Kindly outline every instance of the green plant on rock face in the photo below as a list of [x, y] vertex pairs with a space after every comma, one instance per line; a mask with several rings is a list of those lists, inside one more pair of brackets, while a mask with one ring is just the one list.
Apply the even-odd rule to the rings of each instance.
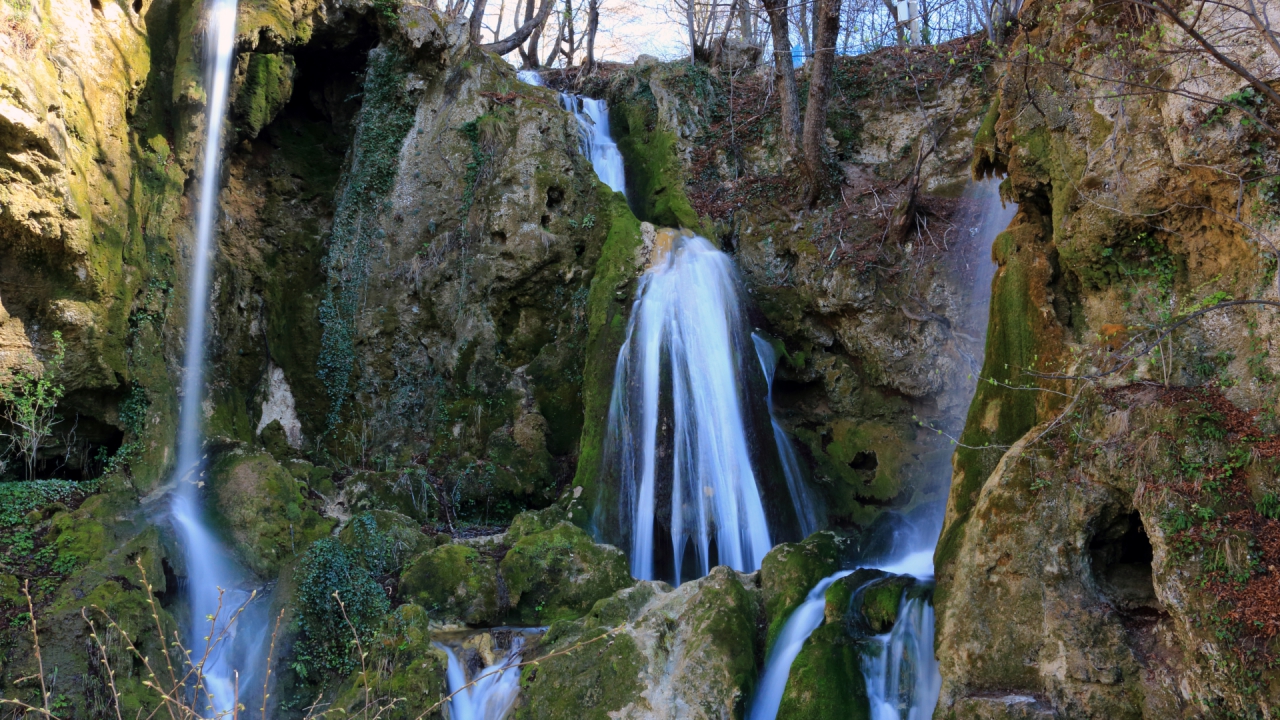
[[1274, 520], [1280, 519], [1280, 497], [1275, 493], [1267, 493], [1261, 500], [1256, 503], [1256, 511], [1261, 515], [1267, 518]]
[[0, 435], [9, 439], [10, 447], [23, 457], [28, 481], [34, 478], [35, 466], [40, 448], [52, 433], [52, 429], [61, 419], [55, 411], [64, 393], [64, 385], [54, 382], [65, 356], [65, 345], [59, 332], [53, 332], [55, 355], [41, 368], [11, 370], [10, 377], [0, 380], [0, 417], [9, 427]]
[[[361, 552], [346, 546], [334, 538], [324, 538], [311, 546], [299, 562], [297, 573], [298, 588], [295, 602], [298, 613], [299, 637], [291, 667], [302, 678], [313, 683], [323, 682], [325, 675], [332, 673], [344, 675], [356, 670], [357, 664], [352, 654], [353, 634], [366, 643], [376, 633], [382, 618], [390, 609], [386, 593], [362, 561]], [[346, 620], [336, 599], [335, 594], [341, 599], [346, 611]]]
[[385, 199], [395, 181], [400, 147], [414, 122], [414, 104], [405, 89], [406, 60], [394, 49], [372, 51], [363, 86], [363, 102], [357, 131], [351, 146], [349, 167], [339, 188], [326, 261], [328, 280], [325, 297], [318, 308], [323, 332], [316, 376], [324, 383], [330, 402], [327, 424], [330, 430], [339, 424], [343, 407], [350, 391], [350, 382], [356, 356], [356, 318], [361, 309], [362, 292], [367, 278], [370, 246], [385, 235], [378, 214], [390, 206]]

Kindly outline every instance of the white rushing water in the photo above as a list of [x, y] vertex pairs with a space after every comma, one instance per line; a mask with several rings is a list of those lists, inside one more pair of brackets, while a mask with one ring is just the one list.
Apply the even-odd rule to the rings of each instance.
[[[876, 650], [863, 657], [862, 668], [872, 720], [927, 720], [932, 717], [940, 693], [941, 679], [934, 650], [935, 614], [930, 598], [902, 597], [897, 621], [889, 633], [869, 638]], [[968, 283], [965, 306], [956, 328], [958, 350], [964, 355], [964, 344], [974, 349], [968, 359], [973, 373], [959, 391], [963, 393], [966, 407], [976, 386], [987, 325], [991, 284], [996, 269], [990, 254], [995, 237], [1008, 226], [1017, 208], [1000, 201], [998, 178], [972, 183], [964, 192], [964, 211], [955, 219], [961, 235], [952, 251], [953, 268]], [[765, 671], [750, 710], [750, 720], [774, 720], [784, 692], [791, 665], [806, 640], [822, 622], [826, 589], [848, 571], [821, 580], [789, 619], [766, 661]], [[924, 582], [933, 582], [937, 528], [930, 532], [908, 529], [896, 535], [884, 560], [864, 565], [893, 575], [910, 575]], [[757, 348], [768, 344], [756, 335]]]
[[625, 193], [625, 170], [622, 156], [616, 144], [611, 138], [607, 103], [603, 100], [562, 93], [561, 98], [565, 108], [574, 114], [578, 122], [583, 154], [590, 159], [599, 179], [615, 191]]
[[772, 391], [778, 360], [777, 355], [771, 343], [757, 333], [753, 333], [752, 337], [766, 380], [767, 393], [766, 398], [774, 438], [787, 485], [794, 507], [802, 537], [807, 537], [819, 528], [818, 513], [814, 500], [805, 483], [800, 463], [791, 441], [777, 419], [773, 403]]
[[453, 649], [445, 645], [437, 644], [447, 655], [447, 682], [449, 691], [453, 696], [449, 704], [450, 720], [504, 720], [514, 705], [519, 692], [520, 669], [516, 667], [521, 661], [521, 653], [525, 639], [519, 634], [513, 636], [510, 651], [492, 665], [482, 669], [474, 679], [468, 677], [466, 671]]
[[[599, 179], [615, 191], [625, 193], [625, 168], [622, 156], [610, 133], [609, 116], [607, 104], [605, 100], [588, 98], [568, 93], [560, 93], [561, 102], [565, 109], [574, 114], [578, 124], [582, 151], [590, 160]], [[517, 72], [518, 79], [527, 84], [540, 87], [545, 86], [541, 74], [533, 70], [522, 70]]]
[[773, 720], [777, 714], [788, 678], [791, 665], [809, 637], [821, 624], [824, 616], [826, 590], [836, 581], [850, 574], [850, 570], [838, 572], [821, 580], [808, 594], [805, 600], [790, 616], [775, 641], [766, 660], [765, 670], [753, 699], [748, 716], [748, 720]]
[[901, 602], [897, 621], [890, 633], [874, 637], [878, 652], [863, 658], [863, 671], [872, 720], [929, 720], [932, 716], [939, 696], [941, 679], [934, 651], [934, 608], [925, 598], [904, 598]]
[[748, 335], [740, 310], [740, 290], [730, 258], [702, 237], [677, 237], [671, 250], [642, 275], [616, 368], [610, 412], [610, 442], [618, 451], [625, 519], [630, 525], [631, 572], [637, 579], [654, 579], [654, 531], [659, 480], [670, 486], [670, 533], [676, 583], [682, 578], [684, 553], [691, 543], [701, 577], [716, 563], [744, 572], [755, 571], [772, 545], [761, 496], [751, 462], [744, 404], [741, 361]]
[[[195, 243], [192, 254], [181, 406], [177, 438], [176, 489], [172, 497], [171, 514], [184, 549], [191, 622], [187, 631], [188, 647], [195, 663], [203, 659], [203, 692], [196, 700], [196, 707], [206, 714], [231, 712], [237, 693], [243, 698], [253, 685], [251, 663], [245, 658], [257, 658], [265, 625], [255, 613], [246, 611], [233, 625], [230, 621], [249, 596], [237, 588], [243, 576], [209, 528], [199, 506], [199, 490], [203, 483], [201, 424], [205, 383], [204, 379], [205, 343], [213, 244], [217, 218], [222, 136], [234, 52], [237, 0], [212, 0], [208, 7], [209, 16], [204, 65], [207, 96], [206, 115], [207, 130], [200, 171], [196, 210]], [[211, 628], [209, 618], [216, 616], [216, 626]]]

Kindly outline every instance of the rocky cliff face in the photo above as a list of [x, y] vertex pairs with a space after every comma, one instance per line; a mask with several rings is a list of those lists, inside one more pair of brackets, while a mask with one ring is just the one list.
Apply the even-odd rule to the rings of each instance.
[[[1259, 717], [1275, 708], [1274, 514], [1267, 504], [1271, 488], [1275, 358], [1266, 350], [1274, 313], [1257, 305], [1215, 310], [1162, 335], [1169, 324], [1225, 300], [1274, 300], [1273, 206], [1232, 179], [1245, 145], [1264, 163], [1268, 152], [1238, 117], [1213, 121], [1183, 96], [1107, 97], [1093, 78], [1109, 76], [1131, 20], [1080, 3], [1028, 6], [1012, 54], [1030, 51], [1074, 60], [1008, 73], [978, 143], [978, 170], [1007, 169], [1006, 193], [1019, 203], [1019, 214], [993, 247], [997, 264], [984, 374], [997, 382], [980, 386], [957, 454], [944, 534], [938, 550], [939, 655], [944, 681], [939, 717]], [[1239, 90], [1239, 78], [1208, 66], [1202, 80], [1220, 97]], [[1083, 42], [1093, 50], [1071, 54]]]
[[[443, 696], [445, 657], [431, 638], [511, 623], [551, 626], [535, 650], [556, 656], [523, 670], [517, 717], [741, 717], [773, 639], [814, 583], [869, 552], [865, 539], [901, 520], [932, 528], [953, 469], [938, 563], [938, 653], [944, 679], [939, 718], [1251, 716], [1276, 707], [1274, 566], [1280, 562], [1271, 315], [1251, 306], [1205, 314], [1148, 348], [1142, 331], [1229, 299], [1276, 299], [1270, 195], [1217, 170], [1271, 163], [1270, 146], [1228, 109], [1210, 116], [1182, 98], [1106, 97], [1092, 75], [1114, 57], [1098, 49], [1069, 66], [1001, 64], [975, 41], [840, 60], [829, 135], [834, 193], [821, 208], [799, 211], [787, 199], [792, 160], [775, 147], [776, 112], [763, 74], [648, 62], [551, 82], [608, 100], [631, 191], [625, 198], [598, 182], [554, 91], [519, 83], [507, 65], [467, 44], [464, 27], [417, 3], [242, 3], [210, 319], [206, 502], [231, 548], [283, 611], [277, 715], [299, 715], [318, 692], [349, 713], [403, 696], [431, 700], [383, 712], [415, 718]], [[30, 701], [36, 661], [24, 629], [22, 579], [30, 579], [46, 667], [58, 666], [65, 715], [95, 717], [109, 707], [111, 673], [95, 657], [81, 608], [96, 606], [119, 623], [107, 639], [123, 712], [156, 710], [143, 667], [118, 644], [126, 632], [145, 656], [160, 657], [183, 617], [183, 561], [162, 518], [183, 339], [193, 162], [203, 127], [199, 12], [186, 0], [4, 5], [0, 52], [0, 372], [41, 367], [64, 386], [63, 424], [36, 464], [42, 483], [14, 484], [19, 465], [0, 466], [0, 616], [13, 631], [3, 640], [4, 693]], [[752, 299], [751, 320], [782, 357], [773, 395], [835, 533], [778, 546], [750, 576], [721, 569], [678, 588], [632, 580], [599, 512], [616, 493], [601, 460], [614, 364], [651, 234], [643, 222], [701, 231], [732, 255]], [[830, 587], [824, 622], [798, 659], [781, 708], [793, 718], [868, 714], [859, 643], [891, 625], [910, 580], [858, 574]], [[1085, 3], [1029, 4], [1009, 54], [1112, 46], [1127, 21]], [[978, 368], [986, 244], [974, 242], [970, 169], [975, 144], [978, 174], [1008, 173], [1000, 191], [1019, 211], [991, 249], [996, 261], [985, 366]], [[1239, 91], [1238, 80], [1210, 69], [1202, 82], [1220, 97]], [[352, 629], [369, 645], [364, 673], [347, 646]], [[332, 592], [348, 599], [349, 622], [338, 624]], [[918, 171], [921, 194], [912, 200], [900, 181]]]

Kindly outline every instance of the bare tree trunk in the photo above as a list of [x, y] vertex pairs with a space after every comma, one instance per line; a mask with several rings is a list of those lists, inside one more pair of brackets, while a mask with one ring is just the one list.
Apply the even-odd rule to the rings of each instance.
[[501, 0], [499, 12], [496, 24], [493, 30], [493, 38], [492, 42], [497, 43], [500, 38], [500, 34], [505, 12], [505, 0]]
[[693, 0], [685, 0], [686, 6], [686, 18], [687, 22], [690, 47], [690, 61], [691, 65], [696, 64], [696, 50], [697, 46], [696, 33], [696, 27]]
[[739, 14], [740, 32], [744, 41], [753, 45], [757, 43], [756, 34], [754, 24], [755, 14], [753, 4], [753, 0], [743, 0], [739, 4]]
[[472, 44], [479, 45], [482, 39], [481, 34], [483, 26], [483, 17], [487, 0], [475, 0], [472, 13], [469, 24], [469, 39]]
[[588, 9], [588, 21], [586, 33], [586, 56], [584, 68], [586, 74], [594, 73], [596, 67], [594, 52], [594, 44], [599, 22], [599, 10], [600, 0], [589, 0]]
[[724, 46], [726, 44], [730, 30], [732, 26], [732, 21], [737, 8], [741, 0], [732, 0], [727, 13], [725, 23], [720, 36], [714, 46], [711, 61], [711, 66], [716, 67], [719, 65]]
[[787, 14], [787, 0], [761, 0], [768, 14], [773, 43], [776, 80], [781, 108], [781, 122], [784, 148], [793, 155], [799, 146], [800, 122], [798, 96], [792, 51], [789, 35], [789, 24]]
[[504, 55], [518, 48], [527, 39], [531, 39], [527, 56], [529, 69], [535, 69], [537, 61], [537, 33], [548, 18], [556, 0], [543, 0], [535, 17], [532, 12], [533, 0], [528, 0], [528, 9], [526, 13], [526, 21], [511, 35], [501, 41], [481, 46], [485, 51], [493, 52], [499, 55]]
[[806, 58], [813, 58], [812, 36], [809, 29], [808, 8], [808, 0], [799, 0], [795, 5], [798, 16], [798, 29], [801, 40], [803, 50]]
[[556, 39], [551, 51], [548, 55], [545, 65], [549, 67], [553, 65], [556, 58], [560, 54], [564, 35], [565, 24], [563, 16], [559, 16], [558, 21]]
[[907, 46], [907, 39], [904, 26], [898, 19], [896, 3], [892, 0], [882, 0], [889, 13], [891, 19], [894, 25], [898, 46]]
[[808, 182], [807, 203], [812, 206], [821, 197], [826, 185], [826, 122], [831, 78], [835, 61], [835, 49], [840, 27], [840, 0], [816, 0], [814, 11], [815, 50], [810, 73], [809, 93], [806, 107], [803, 140], [806, 173]]
[[567, 44], [566, 63], [566, 68], [572, 66], [574, 55], [577, 49], [575, 42], [574, 29], [574, 19], [572, 9], [571, 0], [565, 0], [565, 8], [564, 23], [566, 30], [565, 32]]

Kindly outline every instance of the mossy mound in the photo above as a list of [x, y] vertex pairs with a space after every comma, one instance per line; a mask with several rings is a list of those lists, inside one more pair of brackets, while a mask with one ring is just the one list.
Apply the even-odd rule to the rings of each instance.
[[327, 535], [335, 523], [319, 515], [319, 503], [306, 495], [307, 488], [273, 458], [266, 453], [248, 454], [233, 452], [219, 459], [208, 474], [218, 518], [226, 525], [236, 550], [248, 569], [264, 577], [275, 576], [283, 564], [296, 558], [314, 541]]
[[826, 623], [815, 630], [793, 662], [777, 716], [778, 720], [870, 720], [871, 715], [862, 668], [862, 643], [849, 635], [841, 623]]
[[625, 555], [615, 547], [597, 544], [583, 530], [567, 522], [561, 522], [549, 530], [524, 536], [512, 546], [499, 566], [510, 597], [513, 618], [522, 624], [536, 625], [581, 617], [598, 601], [633, 583]]
[[494, 558], [466, 545], [446, 544], [419, 556], [408, 565], [401, 576], [400, 592], [402, 597], [411, 599], [438, 617], [459, 619], [471, 625], [493, 624], [499, 621], [505, 604], [500, 598], [497, 564]]
[[770, 646], [790, 615], [819, 581], [835, 572], [840, 567], [842, 550], [840, 539], [833, 533], [824, 531], [815, 533], [801, 543], [784, 543], [773, 548], [762, 561], [760, 579], [767, 625], [766, 645]]
[[525, 669], [522, 679], [523, 696], [515, 717], [557, 719], [628, 717], [676, 717], [706, 720], [741, 716], [754, 685], [759, 658], [757, 624], [762, 614], [758, 594], [743, 582], [744, 577], [721, 565], [705, 577], [673, 589], [662, 583], [643, 581], [596, 603], [589, 613], [578, 621], [554, 623], [543, 640], [545, 651], [563, 654]]
[[897, 621], [902, 600], [907, 593], [918, 585], [916, 578], [908, 575], [891, 575], [875, 569], [861, 569], [833, 583], [826, 592], [826, 621], [838, 620], [855, 636], [879, 635], [889, 632]]

